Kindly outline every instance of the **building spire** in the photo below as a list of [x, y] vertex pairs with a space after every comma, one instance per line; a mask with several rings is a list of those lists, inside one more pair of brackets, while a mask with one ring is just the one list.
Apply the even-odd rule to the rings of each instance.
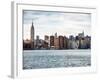
[[31, 28], [35, 29], [34, 28], [34, 24], [32, 19], [32, 23]]
[[32, 22], [32, 27], [33, 25], [33, 20]]

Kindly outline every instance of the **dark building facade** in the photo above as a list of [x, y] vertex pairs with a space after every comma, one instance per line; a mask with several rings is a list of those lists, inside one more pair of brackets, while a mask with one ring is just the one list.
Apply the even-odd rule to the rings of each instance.
[[44, 40], [43, 47], [43, 48], [48, 49], [48, 43], [45, 41]]
[[23, 40], [23, 49], [26, 50], [30, 50], [31, 48], [31, 42], [28, 40]]
[[68, 49], [68, 40], [64, 35], [64, 49]]
[[50, 36], [50, 47], [54, 47], [54, 36]]
[[63, 36], [59, 36], [59, 48], [62, 49], [64, 48], [64, 37]]

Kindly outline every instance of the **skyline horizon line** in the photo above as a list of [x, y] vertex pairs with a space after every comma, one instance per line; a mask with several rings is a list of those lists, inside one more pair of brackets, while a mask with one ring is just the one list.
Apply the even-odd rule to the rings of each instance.
[[[77, 35], [71, 35], [65, 36], [67, 35], [60, 35], [62, 34], [58, 35], [57, 31], [56, 33], [55, 31], [55, 34], [49, 35], [44, 35], [44, 37], [42, 38], [40, 38], [40, 36], [38, 35], [35, 35], [34, 39], [36, 39], [37, 36], [39, 36], [39, 38], [40, 39], [42, 39], [43, 40], [45, 36], [50, 36], [48, 37], [52, 36], [56, 36], [54, 35], [57, 33], [57, 37], [62, 36], [68, 38], [71, 36], [75, 37], [79, 35], [78, 34], [80, 34], [79, 32]], [[30, 34], [30, 38], [26, 38], [26, 39], [23, 38], [23, 40], [27, 40], [31, 40], [31, 36]], [[87, 35], [89, 34], [83, 36], [87, 37], [86, 36], [92, 37], [90, 36], [92, 35]]]

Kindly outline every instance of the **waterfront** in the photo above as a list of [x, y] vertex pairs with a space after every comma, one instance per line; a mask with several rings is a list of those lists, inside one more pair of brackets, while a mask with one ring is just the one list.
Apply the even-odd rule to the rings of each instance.
[[23, 69], [34, 69], [49, 68], [55, 68], [70, 67], [84, 67], [91, 66], [91, 50], [89, 49], [85, 50], [24, 50], [23, 53]]

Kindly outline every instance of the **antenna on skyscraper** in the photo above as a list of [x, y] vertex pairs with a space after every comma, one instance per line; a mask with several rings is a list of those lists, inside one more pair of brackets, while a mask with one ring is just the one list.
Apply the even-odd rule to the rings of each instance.
[[34, 27], [34, 23], [32, 18], [32, 27]]
[[33, 18], [32, 20], [32, 25], [33, 23]]

